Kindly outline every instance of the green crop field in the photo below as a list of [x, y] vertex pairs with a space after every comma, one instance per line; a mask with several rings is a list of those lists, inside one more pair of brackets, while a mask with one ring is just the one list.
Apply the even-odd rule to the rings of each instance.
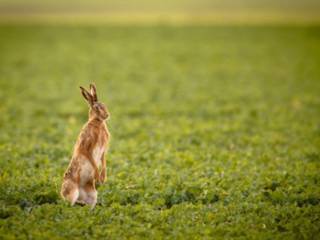
[[[0, 24], [0, 239], [320, 239], [320, 26], [309, 26], [257, 26], [207, 25], [183, 26], [157, 25], [152, 26], [80, 25], [38, 25]], [[98, 204], [94, 210], [80, 206], [71, 207], [60, 198], [59, 194], [63, 173], [67, 166], [79, 131], [87, 119], [88, 108], [79, 91], [79, 85], [87, 86], [92, 81], [96, 83], [100, 98], [109, 108], [112, 117], [108, 123], [112, 137], [110, 150], [107, 156], [108, 182], [99, 188]]]

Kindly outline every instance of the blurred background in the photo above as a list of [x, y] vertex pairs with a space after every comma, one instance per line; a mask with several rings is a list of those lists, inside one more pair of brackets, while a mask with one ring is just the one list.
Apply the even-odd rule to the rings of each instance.
[[0, 0], [0, 15], [2, 21], [15, 21], [23, 19], [23, 21], [42, 21], [59, 22], [63, 21], [74, 22], [84, 21], [105, 22], [142, 22], [146, 23], [155, 22], [169, 22], [173, 23], [200, 22], [206, 23], [211, 22], [255, 23], [264, 22], [310, 22], [319, 21], [319, 15], [320, 3], [316, 0], [246, 0], [230, 1], [232, 0], [175, 0], [171, 1], [167, 0], [162, 1], [132, 0], [119, 1], [113, 0], [96, 0], [90, 1], [80, 0], [58, 1], [48, 0], [31, 0], [27, 1], [19, 0]]

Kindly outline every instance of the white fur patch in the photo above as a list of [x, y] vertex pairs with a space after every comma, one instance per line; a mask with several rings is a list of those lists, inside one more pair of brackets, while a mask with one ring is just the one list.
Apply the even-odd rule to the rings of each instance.
[[97, 166], [99, 167], [101, 164], [101, 159], [104, 149], [104, 147], [100, 146], [96, 146], [93, 151], [93, 158], [95, 161]]
[[82, 166], [81, 165], [80, 180], [80, 185], [84, 186], [87, 182], [93, 178], [94, 174], [94, 170], [91, 163], [86, 159], [84, 157], [83, 161], [84, 159]]
[[[84, 157], [82, 157], [81, 162], [82, 162], [81, 166], [80, 179], [80, 185], [84, 186], [86, 183], [94, 177], [94, 169], [92, 165], [89, 160]], [[96, 163], [96, 164], [98, 168], [101, 164], [101, 159], [104, 149], [104, 147], [98, 147], [98, 146], [94, 148], [93, 152], [93, 156], [92, 156]]]

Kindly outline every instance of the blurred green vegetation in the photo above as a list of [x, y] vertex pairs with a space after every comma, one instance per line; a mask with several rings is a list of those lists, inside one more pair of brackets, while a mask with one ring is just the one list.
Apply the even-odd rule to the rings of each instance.
[[[41, 26], [1, 25], [0, 30], [0, 208], [0, 239], [77, 239], [84, 238], [181, 239], [230, 238], [263, 239], [319, 239], [320, 211], [319, 169], [320, 163], [320, 62], [319, 27], [273, 27], [191, 26], [187, 27], [153, 26], [122, 27], [109, 25], [92, 27], [78, 26]], [[108, 124], [113, 137], [108, 156], [108, 182], [99, 188], [99, 205], [92, 212], [86, 207], [71, 207], [62, 201], [58, 195], [63, 173], [68, 164], [74, 143], [81, 127], [87, 119], [87, 107], [78, 89], [78, 85], [88, 85], [93, 80], [97, 85], [100, 99], [107, 104], [112, 116]]]

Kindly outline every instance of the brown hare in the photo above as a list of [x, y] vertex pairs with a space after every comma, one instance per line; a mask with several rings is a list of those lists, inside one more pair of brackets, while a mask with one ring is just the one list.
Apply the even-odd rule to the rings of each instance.
[[[73, 205], [77, 203], [90, 205], [93, 209], [95, 207], [97, 200], [97, 192], [95, 186], [96, 181], [99, 183], [103, 183], [106, 179], [106, 161], [104, 157], [109, 142], [110, 136], [105, 120], [109, 118], [109, 113], [103, 103], [98, 102], [95, 84], [90, 84], [90, 93], [82, 87], [80, 87], [83, 96], [88, 102], [90, 107], [89, 114], [89, 119], [82, 129], [75, 145], [72, 158], [68, 167], [64, 175], [61, 191], [62, 197]], [[101, 165], [101, 172], [99, 172], [99, 168]]]

